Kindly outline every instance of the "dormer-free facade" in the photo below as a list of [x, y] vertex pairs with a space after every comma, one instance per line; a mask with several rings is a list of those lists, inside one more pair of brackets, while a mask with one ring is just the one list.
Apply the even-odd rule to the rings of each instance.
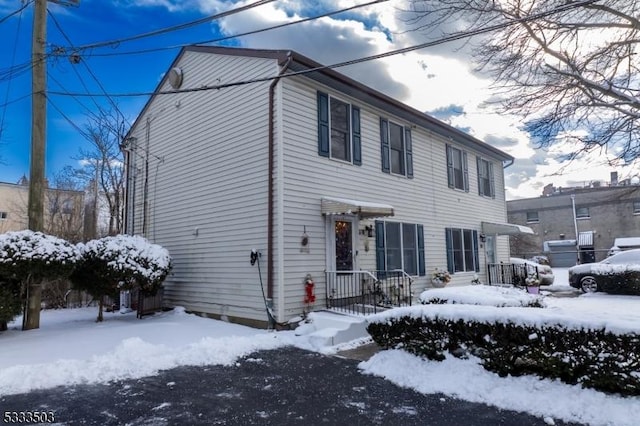
[[165, 296], [168, 303], [213, 316], [250, 323], [265, 323], [267, 305], [279, 323], [310, 309], [322, 309], [342, 292], [334, 284], [347, 278], [364, 292], [366, 277], [410, 276], [414, 296], [430, 285], [435, 269], [450, 271], [453, 285], [467, 285], [476, 277], [486, 282], [486, 264], [509, 260], [508, 240], [499, 234], [507, 233], [503, 167], [513, 162], [512, 156], [294, 52], [216, 47], [188, 47], [181, 52], [132, 127], [125, 142], [127, 155], [127, 232], [141, 234], [170, 250], [175, 267], [166, 284]]

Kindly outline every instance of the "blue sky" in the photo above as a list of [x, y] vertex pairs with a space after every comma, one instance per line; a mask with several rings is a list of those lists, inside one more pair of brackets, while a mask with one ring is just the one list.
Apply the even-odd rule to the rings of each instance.
[[[467, 47], [445, 44], [433, 48], [339, 69], [340, 71], [422, 111], [433, 112], [435, 116], [513, 155], [517, 162], [505, 171], [508, 198], [539, 196], [545, 184], [552, 183], [556, 186], [582, 185], [592, 180], [608, 180], [612, 167], [581, 163], [565, 169], [562, 176], [553, 176], [562, 166], [558, 159], [563, 147], [546, 151], [534, 149], [521, 118], [495, 114], [485, 103], [493, 95], [488, 78], [474, 73]], [[367, 0], [278, 0], [238, 14], [181, 31], [99, 48], [79, 50], [82, 62], [73, 66], [66, 55], [51, 55], [48, 64], [48, 88], [49, 92], [100, 93], [103, 87], [110, 94], [152, 91], [179, 51], [165, 47], [201, 42], [282, 23], [367, 2]], [[390, 0], [379, 4], [356, 9], [347, 13], [218, 43], [255, 48], [291, 49], [326, 64], [372, 55], [424, 42], [424, 34], [407, 31], [397, 11], [404, 0]], [[64, 7], [49, 1], [48, 38], [48, 51], [62, 47], [79, 46], [122, 38], [191, 21], [256, 1], [206, 0], [82, 0], [78, 7]], [[9, 67], [30, 62], [32, 11], [31, 4], [23, 12], [0, 23], [0, 112], [4, 125], [0, 139], [0, 181], [15, 182], [23, 175], [29, 175], [30, 129], [30, 72], [8, 76]], [[48, 178], [67, 165], [77, 167], [80, 148], [90, 148], [74, 126], [85, 128], [88, 111], [96, 111], [96, 103], [106, 107], [109, 101], [104, 97], [92, 98], [49, 94], [46, 171]], [[145, 104], [147, 97], [112, 97], [131, 123]], [[21, 7], [21, 0], [0, 0], [0, 20]], [[160, 48], [152, 53], [130, 55], [126, 52]]]

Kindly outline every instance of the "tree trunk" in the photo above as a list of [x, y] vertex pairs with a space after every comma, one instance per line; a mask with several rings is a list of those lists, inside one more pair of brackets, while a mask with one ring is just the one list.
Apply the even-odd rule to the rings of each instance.
[[8, 329], [8, 325], [6, 321], [0, 321], [0, 331], [6, 331]]
[[103, 320], [103, 310], [104, 296], [100, 296], [99, 301], [99, 311], [98, 316], [96, 322], [102, 322]]
[[27, 301], [25, 305], [23, 320], [22, 330], [38, 329], [40, 324], [41, 296], [42, 298], [42, 282], [40, 281], [29, 280], [27, 285], [28, 291]]

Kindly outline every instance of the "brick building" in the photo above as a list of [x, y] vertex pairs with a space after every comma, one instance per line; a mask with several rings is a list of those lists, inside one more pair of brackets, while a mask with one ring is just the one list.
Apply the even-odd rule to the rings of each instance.
[[585, 187], [557, 188], [547, 184], [541, 197], [507, 201], [508, 222], [528, 226], [533, 229], [535, 235], [523, 235], [511, 237], [510, 242], [511, 254], [515, 256], [528, 257], [539, 254], [549, 255], [553, 266], [570, 266], [578, 262], [598, 261], [605, 258], [617, 238], [640, 237], [640, 186], [637, 178], [618, 181], [616, 172], [612, 172], [610, 183], [593, 182]]

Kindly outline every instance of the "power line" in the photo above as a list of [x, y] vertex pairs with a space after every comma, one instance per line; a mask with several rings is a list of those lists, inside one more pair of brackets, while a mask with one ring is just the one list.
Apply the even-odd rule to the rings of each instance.
[[[100, 81], [91, 69], [87, 63], [78, 57], [78, 61], [81, 62], [88, 72], [105, 95], [112, 108], [124, 119], [127, 124], [131, 125], [113, 99], [109, 95]], [[69, 44], [69, 45], [73, 47], [71, 40], [62, 27], [55, 16], [55, 15], [48, 11], [49, 15], [54, 23], [55, 26]], [[70, 61], [71, 65], [80, 82], [87, 92], [90, 92], [84, 80], [81, 75], [75, 67], [76, 63], [71, 56]], [[102, 107], [92, 98], [93, 101], [98, 110], [102, 112]]]
[[[15, 61], [21, 26], [22, 20], [22, 11], [27, 7], [28, 3], [26, 3], [16, 12], [19, 13], [18, 22], [12, 54], [11, 67], [15, 64]], [[0, 140], [2, 139], [2, 135], [4, 128], [4, 124], [6, 116], [9, 95], [13, 78], [9, 78], [5, 94], [4, 105], [1, 118], [0, 119]]]
[[[290, 72], [277, 76], [272, 76], [208, 86], [202, 86], [195, 88], [165, 91], [145, 92], [135, 92], [115, 94], [110, 94], [110, 96], [117, 97], [133, 97], [157, 95], [164, 95], [215, 90], [246, 85], [250, 84], [270, 81], [276, 78], [284, 78], [308, 74], [328, 69], [338, 68], [393, 56], [410, 52], [482, 34], [509, 27], [519, 23], [533, 21], [558, 13], [567, 11], [594, 3], [600, 0], [586, 0], [578, 2], [562, 5], [548, 11], [538, 13], [525, 17], [513, 19], [502, 23], [479, 29], [459, 33], [436, 40], [383, 53], [360, 58], [329, 65], [323, 65], [294, 72]], [[76, 94], [76, 96], [105, 96], [100, 94]], [[67, 93], [53, 92], [48, 92], [53, 95], [72, 95]]]
[[168, 46], [144, 49], [122, 52], [96, 53], [92, 53], [88, 56], [95, 57], [102, 57], [128, 55], [143, 54], [166, 50], [171, 50], [189, 46], [216, 43], [232, 39], [274, 30], [306, 22], [336, 15], [346, 12], [376, 4], [386, 2], [391, 0], [375, 0], [366, 3], [358, 4], [353, 6], [332, 11], [314, 16], [292, 21], [277, 25], [271, 26], [218, 38], [196, 42], [179, 44]]
[[20, 13], [30, 5], [33, 1], [34, 0], [30, 0], [26, 2], [19, 8], [19, 9], [7, 15], [2, 18], [0, 18], [0, 24], [4, 23], [5, 21], [9, 19], [13, 16]]
[[225, 17], [266, 4], [273, 2], [277, 0], [259, 0], [253, 3], [223, 12], [212, 15], [185, 23], [169, 27], [159, 29], [145, 33], [113, 40], [78, 46], [77, 50], [91, 49], [108, 46], [118, 45], [127, 42], [140, 39], [164, 34], [185, 29]]

